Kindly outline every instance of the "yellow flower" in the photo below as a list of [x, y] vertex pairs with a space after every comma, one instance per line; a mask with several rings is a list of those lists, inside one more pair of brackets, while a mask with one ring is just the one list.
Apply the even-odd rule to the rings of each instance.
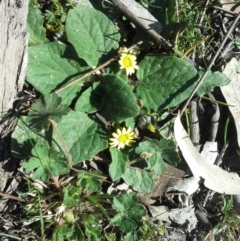
[[126, 70], [126, 74], [129, 75], [133, 74], [135, 71], [135, 69], [139, 69], [138, 65], [137, 67], [136, 57], [135, 53], [131, 50], [129, 50], [125, 47], [124, 47], [121, 52], [121, 56], [119, 61], [118, 61], [120, 65], [120, 69], [124, 69]]
[[153, 124], [149, 123], [146, 127], [148, 130], [154, 133], [156, 132], [156, 129]]
[[132, 143], [134, 143], [135, 135], [133, 131], [132, 133], [130, 126], [127, 130], [124, 126], [121, 131], [121, 129], [117, 129], [117, 133], [114, 133], [112, 134], [113, 138], [110, 138], [110, 143], [108, 144], [112, 147], [117, 147], [119, 151], [121, 149], [122, 149], [126, 146], [131, 146]]

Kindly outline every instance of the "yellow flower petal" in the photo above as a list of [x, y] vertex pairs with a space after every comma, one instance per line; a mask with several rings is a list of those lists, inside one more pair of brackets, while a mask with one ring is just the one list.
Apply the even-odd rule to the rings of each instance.
[[110, 140], [109, 145], [112, 147], [117, 147], [118, 149], [119, 150], [125, 148], [125, 146], [131, 146], [131, 144], [135, 142], [134, 138], [135, 140], [134, 132], [132, 132], [130, 127], [126, 129], [124, 126], [122, 129], [116, 129], [117, 133], [112, 133], [112, 137], [108, 139]]
[[139, 69], [138, 65], [137, 67], [136, 57], [135, 53], [133, 51], [129, 51], [126, 47], [122, 49], [121, 54], [120, 60], [118, 62], [120, 65], [120, 69], [125, 69], [127, 75], [130, 75], [134, 73], [136, 69]]

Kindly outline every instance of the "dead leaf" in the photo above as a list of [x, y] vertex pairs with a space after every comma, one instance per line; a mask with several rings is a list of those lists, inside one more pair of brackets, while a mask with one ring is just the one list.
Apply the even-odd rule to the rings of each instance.
[[240, 147], [240, 75], [236, 71], [236, 67], [238, 63], [237, 59], [233, 58], [231, 60], [226, 66], [223, 72], [227, 77], [231, 80], [227, 85], [220, 87], [223, 94], [228, 104], [232, 106], [229, 106], [229, 109], [233, 117], [237, 131], [238, 146], [239, 145]]
[[195, 209], [193, 206], [189, 206], [181, 209], [168, 210], [168, 207], [164, 206], [149, 206], [149, 209], [154, 219], [160, 220], [163, 221], [170, 223], [172, 222], [176, 223], [184, 228], [189, 232], [196, 227], [198, 221], [195, 215]]
[[183, 156], [188, 164], [194, 176], [203, 178], [205, 186], [210, 189], [219, 193], [223, 193], [231, 195], [235, 195], [240, 194], [240, 179], [238, 175], [234, 173], [230, 173], [214, 165], [209, 164], [202, 158], [200, 154], [196, 149], [190, 139], [187, 133], [183, 127], [180, 120], [180, 116], [178, 115], [175, 120], [174, 127], [174, 132], [175, 138], [178, 144]]
[[189, 177], [191, 178], [187, 178], [183, 180], [172, 188], [168, 190], [173, 190], [173, 189], [178, 191], [188, 193], [186, 194], [191, 195], [198, 189], [199, 185], [200, 178], [198, 177]]
[[222, 4], [222, 8], [228, 11], [230, 11], [238, 14], [240, 11], [240, 7], [238, 2], [233, 0], [222, 0], [218, 1]]
[[208, 162], [210, 164], [214, 164], [214, 162], [215, 162], [218, 155], [217, 142], [206, 142], [203, 147], [203, 149], [201, 153], [202, 158]]
[[156, 186], [150, 193], [144, 194], [139, 194], [138, 196], [140, 200], [143, 204], [148, 205], [155, 203], [157, 199], [164, 195], [167, 190], [175, 185], [180, 181], [181, 181], [182, 177], [184, 174], [184, 172], [165, 163], [166, 167], [166, 171], [161, 174], [155, 181], [156, 182]]

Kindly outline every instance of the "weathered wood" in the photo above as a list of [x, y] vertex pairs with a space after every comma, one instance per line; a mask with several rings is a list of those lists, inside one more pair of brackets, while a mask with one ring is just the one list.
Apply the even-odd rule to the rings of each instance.
[[28, 36], [26, 32], [26, 24], [28, 9], [28, 0], [0, 0], [0, 77], [0, 192], [4, 189], [7, 176], [9, 175], [5, 167], [9, 166], [8, 164], [10, 157], [10, 135], [14, 128], [16, 121], [16, 117], [12, 114], [15, 109], [14, 105], [17, 98], [22, 90], [25, 79], [25, 76], [27, 64], [27, 50]]

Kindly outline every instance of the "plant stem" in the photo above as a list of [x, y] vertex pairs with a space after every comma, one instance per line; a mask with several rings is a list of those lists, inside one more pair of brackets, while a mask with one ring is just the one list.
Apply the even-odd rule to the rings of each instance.
[[69, 170], [71, 167], [71, 157], [65, 142], [60, 133], [54, 120], [50, 119], [49, 120], [51, 124], [52, 124], [53, 128], [55, 131], [59, 139], [63, 146], [67, 160]]

